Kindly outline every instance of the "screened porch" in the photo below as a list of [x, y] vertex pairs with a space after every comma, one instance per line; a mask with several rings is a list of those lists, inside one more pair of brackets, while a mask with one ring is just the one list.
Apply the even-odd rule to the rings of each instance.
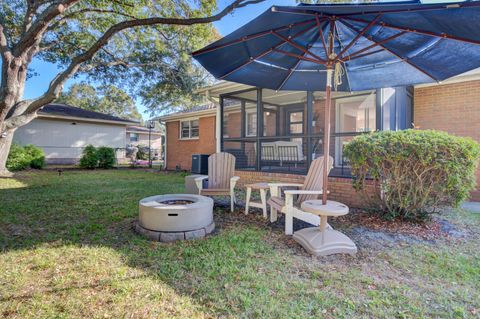
[[[220, 95], [221, 131], [221, 149], [235, 155], [237, 169], [270, 172], [305, 174], [312, 160], [323, 155], [323, 136], [325, 113], [323, 92], [273, 91], [268, 89], [253, 88]], [[357, 135], [377, 130], [394, 130], [412, 127], [413, 105], [411, 91], [407, 88], [388, 88], [372, 91], [349, 93], [334, 93], [334, 99], [330, 122], [331, 126], [331, 137], [330, 153], [334, 160], [334, 168], [331, 172], [330, 176], [350, 176], [349, 164], [343, 155], [344, 145]]]

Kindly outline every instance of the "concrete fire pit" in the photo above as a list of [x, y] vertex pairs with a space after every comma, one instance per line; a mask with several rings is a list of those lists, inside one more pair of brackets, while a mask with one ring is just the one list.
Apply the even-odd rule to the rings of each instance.
[[202, 238], [213, 231], [215, 227], [213, 220], [213, 199], [204, 196], [188, 194], [169, 194], [149, 197], [140, 200], [139, 205], [139, 220], [135, 227], [136, 231], [146, 237], [155, 241], [168, 242], [179, 240]]

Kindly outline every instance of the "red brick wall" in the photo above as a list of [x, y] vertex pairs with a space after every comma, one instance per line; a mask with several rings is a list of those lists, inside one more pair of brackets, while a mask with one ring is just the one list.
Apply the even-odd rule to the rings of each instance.
[[[480, 80], [473, 81], [442, 85], [420, 88], [416, 88], [414, 92], [414, 123], [417, 128], [424, 129], [432, 129], [445, 131], [452, 134], [471, 137], [480, 143]], [[480, 201], [480, 189], [477, 185], [477, 189], [470, 195], [472, 200]], [[477, 172], [477, 180], [480, 181], [480, 168]]]
[[[364, 202], [363, 194], [355, 191], [352, 186], [352, 179], [346, 178], [337, 178], [329, 177], [329, 189], [330, 193], [328, 197], [330, 199], [339, 201], [351, 207], [361, 207]], [[249, 171], [236, 171], [235, 174], [240, 177], [236, 187], [242, 187], [246, 184], [258, 182], [275, 182], [304, 183], [305, 176], [301, 175], [278, 173], [273, 173]], [[367, 192], [371, 194], [374, 190], [372, 183], [367, 183]]]
[[166, 122], [167, 138], [167, 169], [173, 170], [179, 164], [183, 170], [191, 170], [191, 160], [192, 154], [213, 154], [216, 150], [215, 127], [215, 116], [199, 117], [199, 139], [179, 139], [179, 131], [180, 121]]

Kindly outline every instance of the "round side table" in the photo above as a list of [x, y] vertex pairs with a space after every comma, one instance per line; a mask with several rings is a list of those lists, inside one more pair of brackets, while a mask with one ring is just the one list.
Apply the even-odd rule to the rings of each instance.
[[301, 205], [301, 209], [306, 212], [320, 216], [320, 227], [316, 227], [306, 228], [296, 232], [292, 237], [299, 243], [310, 253], [317, 256], [322, 256], [341, 253], [355, 254], [357, 252], [357, 248], [354, 242], [348, 237], [342, 233], [327, 226], [328, 217], [335, 217], [348, 214], [349, 210], [348, 206], [338, 202], [329, 200], [324, 206], [321, 200], [306, 200]]

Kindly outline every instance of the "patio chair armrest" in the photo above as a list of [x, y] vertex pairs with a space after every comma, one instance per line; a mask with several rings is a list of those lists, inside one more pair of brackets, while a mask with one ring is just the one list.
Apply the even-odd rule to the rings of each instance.
[[273, 197], [279, 197], [283, 196], [281, 194], [280, 188], [285, 187], [302, 187], [303, 185], [304, 184], [294, 183], [268, 183], [268, 185], [270, 189], [270, 195]]
[[268, 183], [268, 186], [271, 187], [280, 187], [278, 188], [285, 187], [302, 187], [303, 185], [304, 184], [296, 183]]
[[200, 192], [203, 188], [203, 181], [209, 178], [207, 177], [209, 176], [199, 176], [201, 177], [196, 177], [194, 180], [196, 184], [197, 188], [199, 191]]
[[[309, 195], [322, 195], [323, 193], [323, 191], [322, 190], [316, 191], [318, 190], [288, 190], [284, 191], [285, 194], [298, 195], [302, 194]], [[328, 194], [331, 192], [327, 191], [327, 195]]]

